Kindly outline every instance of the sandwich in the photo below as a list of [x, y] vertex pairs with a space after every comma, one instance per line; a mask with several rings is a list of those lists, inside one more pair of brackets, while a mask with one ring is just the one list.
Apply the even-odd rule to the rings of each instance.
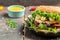
[[41, 6], [37, 7], [35, 11], [31, 13], [33, 14], [29, 16], [28, 17], [25, 21], [27, 23], [29, 30], [33, 30], [37, 32], [46, 32], [44, 33], [52, 32], [56, 33], [60, 31], [60, 7], [56, 6]]

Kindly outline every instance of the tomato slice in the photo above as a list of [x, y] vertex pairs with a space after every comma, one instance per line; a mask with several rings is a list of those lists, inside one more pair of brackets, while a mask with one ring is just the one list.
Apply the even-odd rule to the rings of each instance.
[[40, 24], [36, 21], [34, 21], [35, 26], [38, 26]]
[[33, 7], [29, 10], [32, 11], [37, 10], [35, 9], [37, 8]]
[[60, 22], [59, 24], [54, 24], [54, 26], [60, 26]]

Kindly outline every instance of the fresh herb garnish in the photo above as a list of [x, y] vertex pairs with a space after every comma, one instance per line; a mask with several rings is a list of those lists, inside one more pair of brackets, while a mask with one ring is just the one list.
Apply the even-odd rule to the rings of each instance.
[[6, 21], [8, 26], [10, 26], [12, 28], [16, 28], [17, 24], [17, 23], [12, 21], [9, 19]]

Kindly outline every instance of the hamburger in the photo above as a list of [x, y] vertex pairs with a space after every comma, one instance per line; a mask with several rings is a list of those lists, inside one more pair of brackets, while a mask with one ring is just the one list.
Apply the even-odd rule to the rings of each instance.
[[51, 32], [52, 32], [56, 33], [60, 31], [60, 7], [54, 6], [39, 6], [39, 8], [38, 6], [34, 12], [32, 12], [32, 15], [28, 16], [27, 20], [25, 20], [28, 26], [29, 30], [33, 30], [37, 32], [41, 32], [41, 31], [46, 33]]

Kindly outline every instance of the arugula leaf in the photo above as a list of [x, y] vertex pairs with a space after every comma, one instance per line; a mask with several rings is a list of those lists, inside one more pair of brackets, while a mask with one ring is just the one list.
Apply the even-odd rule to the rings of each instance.
[[60, 15], [57, 14], [55, 18], [56, 20], [60, 20]]
[[35, 18], [37, 16], [35, 15], [40, 15], [41, 11], [39, 10], [37, 10], [32, 13], [32, 17]]
[[10, 19], [8, 20], [7, 21], [7, 25], [11, 27], [11, 28], [15, 28], [17, 25], [17, 23], [10, 20]]
[[49, 31], [56, 32], [57, 31], [56, 28], [48, 28]]
[[39, 24], [38, 27], [38, 29], [45, 29], [46, 31], [47, 27], [45, 24]]

